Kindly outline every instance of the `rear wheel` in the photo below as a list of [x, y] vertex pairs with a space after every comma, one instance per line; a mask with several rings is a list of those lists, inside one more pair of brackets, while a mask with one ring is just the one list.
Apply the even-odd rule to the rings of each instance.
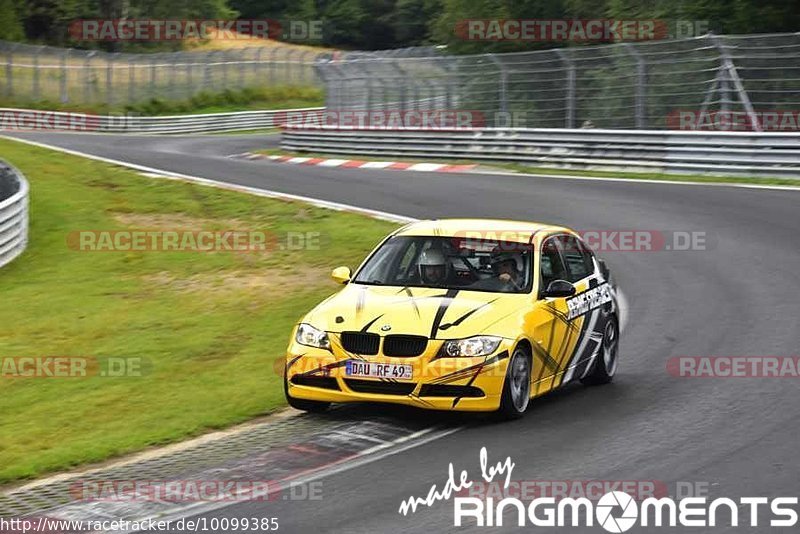
[[614, 376], [617, 368], [618, 344], [619, 340], [618, 325], [615, 317], [611, 317], [606, 325], [600, 350], [591, 373], [580, 381], [586, 385], [597, 385], [606, 384], [612, 382]]
[[330, 406], [330, 402], [317, 401], [302, 399], [298, 399], [290, 396], [288, 389], [288, 382], [284, 371], [283, 383], [284, 381], [284, 391], [287, 402], [293, 408], [304, 411], [318, 413], [326, 411]]
[[531, 359], [527, 352], [521, 347], [517, 347], [514, 351], [508, 365], [498, 415], [506, 419], [515, 419], [523, 416], [530, 402]]

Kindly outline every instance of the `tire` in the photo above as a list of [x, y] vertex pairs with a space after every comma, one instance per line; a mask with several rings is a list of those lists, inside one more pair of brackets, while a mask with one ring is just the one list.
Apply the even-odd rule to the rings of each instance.
[[531, 372], [531, 357], [525, 349], [518, 346], [514, 351], [508, 365], [502, 393], [500, 406], [496, 414], [503, 419], [517, 419], [523, 417], [530, 402]]
[[318, 413], [324, 412], [328, 410], [331, 404], [330, 402], [317, 401], [302, 399], [291, 397], [288, 391], [288, 383], [285, 371], [283, 379], [285, 397], [289, 405], [293, 408], [307, 412]]
[[618, 322], [616, 318], [612, 316], [608, 321], [606, 325], [600, 350], [591, 373], [580, 380], [585, 385], [599, 385], [611, 383], [616, 372], [618, 360], [619, 336]]

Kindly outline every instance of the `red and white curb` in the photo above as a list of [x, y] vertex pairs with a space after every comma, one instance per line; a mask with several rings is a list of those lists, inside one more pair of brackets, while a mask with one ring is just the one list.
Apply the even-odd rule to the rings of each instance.
[[277, 162], [298, 165], [310, 165], [333, 168], [398, 170], [403, 171], [430, 172], [462, 172], [472, 170], [478, 166], [474, 164], [463, 164], [459, 165], [423, 162], [419, 163], [407, 162], [379, 161], [368, 161], [345, 159], [329, 159], [325, 158], [266, 155], [247, 152], [241, 154], [237, 154], [229, 157], [240, 159], [254, 160], [265, 159]]

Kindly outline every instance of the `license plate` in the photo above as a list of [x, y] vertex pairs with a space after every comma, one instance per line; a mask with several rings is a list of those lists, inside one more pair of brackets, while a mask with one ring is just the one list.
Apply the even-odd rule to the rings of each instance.
[[412, 365], [387, 364], [349, 360], [346, 364], [346, 375], [356, 377], [380, 378], [403, 379], [412, 379]]

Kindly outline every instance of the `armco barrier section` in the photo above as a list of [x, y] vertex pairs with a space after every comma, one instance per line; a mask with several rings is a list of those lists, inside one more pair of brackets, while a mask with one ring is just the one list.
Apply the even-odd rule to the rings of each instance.
[[4, 266], [20, 255], [25, 249], [27, 245], [28, 227], [28, 200], [29, 188], [28, 183], [22, 174], [12, 166], [0, 161], [0, 267]]
[[279, 110], [265, 110], [223, 113], [166, 116], [104, 115], [19, 109], [13, 108], [0, 108], [0, 131], [68, 131], [110, 133], [179, 134], [224, 132], [270, 128], [278, 126], [285, 114], [292, 112], [315, 112], [325, 108], [310, 108]]
[[539, 167], [592, 170], [616, 170], [670, 173], [762, 176], [800, 178], [800, 133], [708, 132], [692, 131], [568, 129], [474, 129], [452, 130], [321, 127], [290, 127], [283, 130], [281, 146], [284, 150], [326, 153], [401, 157], [446, 158], [522, 163]]

